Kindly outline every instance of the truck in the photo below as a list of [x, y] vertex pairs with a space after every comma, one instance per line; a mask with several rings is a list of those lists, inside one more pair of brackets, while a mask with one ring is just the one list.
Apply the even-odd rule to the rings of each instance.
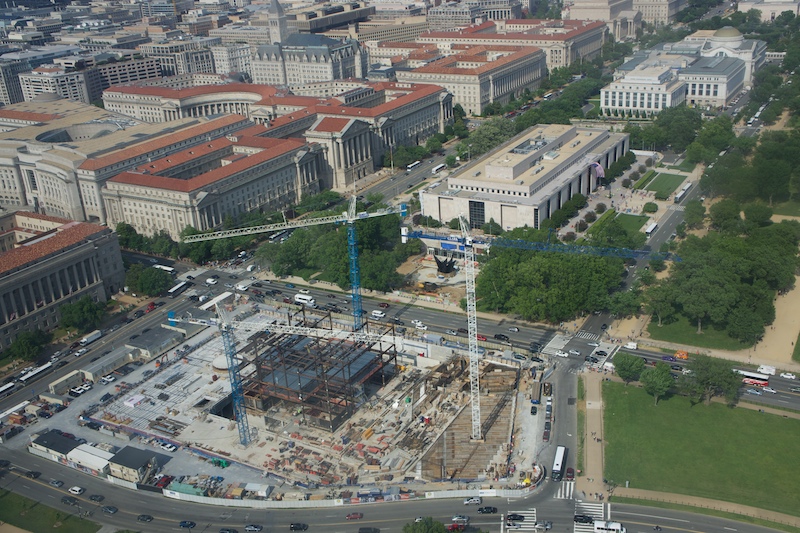
[[630, 349], [634, 350], [638, 349], [638, 344], [635, 342], [628, 342], [622, 347], [626, 349]]
[[774, 376], [776, 373], [776, 369], [774, 366], [764, 365], [760, 365], [758, 368], [758, 373], [766, 374]]
[[86, 346], [97, 340], [102, 337], [102, 333], [99, 329], [88, 334], [79, 341], [80, 346]]

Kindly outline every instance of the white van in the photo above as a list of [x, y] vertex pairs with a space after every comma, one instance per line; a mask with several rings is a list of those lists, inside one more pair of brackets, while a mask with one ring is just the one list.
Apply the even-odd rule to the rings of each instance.
[[638, 344], [634, 342], [629, 342], [622, 346], [626, 349], [630, 349], [634, 350], [638, 349]]
[[371, 313], [371, 317], [374, 319], [381, 319], [385, 317], [386, 313], [382, 311], [378, 310], [373, 310]]
[[774, 366], [764, 365], [760, 365], [757, 371], [760, 373], [766, 374], [774, 376], [776, 373], [776, 369]]
[[247, 272], [252, 272], [256, 269], [257, 265], [253, 264], [252, 264], [247, 267]]

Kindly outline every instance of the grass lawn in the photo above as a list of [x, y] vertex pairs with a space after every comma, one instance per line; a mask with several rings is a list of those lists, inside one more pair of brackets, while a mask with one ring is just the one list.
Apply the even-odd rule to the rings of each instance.
[[637, 190], [642, 189], [647, 186], [656, 174], [656, 170], [649, 170], [635, 183], [633, 188]]
[[690, 172], [695, 169], [696, 163], [691, 163], [684, 159], [680, 165], [674, 166], [669, 166], [667, 167], [671, 169], [680, 170], [686, 172]]
[[658, 195], [660, 193], [665, 196], [666, 196], [674, 192], [687, 178], [681, 175], [662, 173], [658, 173], [647, 186], [645, 190], [653, 191]]
[[617, 222], [628, 232], [638, 232], [648, 221], [650, 217], [638, 215], [620, 214], [616, 218]]
[[657, 318], [650, 321], [647, 329], [652, 339], [666, 341], [704, 348], [721, 349], [734, 351], [746, 349], [750, 347], [728, 336], [724, 330], [716, 330], [709, 326], [703, 326], [703, 334], [698, 335], [696, 324], [690, 322], [684, 317], [680, 316], [676, 322], [658, 327]]
[[100, 529], [100, 525], [86, 519], [81, 520], [76, 514], [79, 508], [64, 505], [62, 509], [55, 509], [3, 489], [0, 493], [0, 521], [13, 525], [32, 532], [57, 531], [61, 533], [94, 533]]
[[599, 230], [610, 220], [616, 216], [616, 211], [612, 209], [608, 209], [593, 223], [590, 226], [587, 230], [586, 233], [590, 235]]
[[603, 382], [605, 440], [606, 444], [604, 477], [620, 485], [629, 480], [631, 487], [724, 500], [800, 516], [800, 479], [794, 468], [786, 468], [800, 452], [800, 421], [746, 409], [730, 408], [721, 403], [692, 405], [686, 397], [675, 396], [662, 400], [655, 406], [651, 397], [641, 389], [614, 382]]
[[788, 202], [781, 203], [773, 206], [773, 210], [774, 214], [786, 216], [793, 216], [800, 217], [800, 201], [790, 201]]
[[792, 357], [793, 361], [800, 362], [800, 335], [798, 335], [798, 339], [795, 343], [793, 352]]

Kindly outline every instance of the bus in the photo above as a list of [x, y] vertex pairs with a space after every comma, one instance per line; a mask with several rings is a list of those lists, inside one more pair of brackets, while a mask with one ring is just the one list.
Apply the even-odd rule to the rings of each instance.
[[604, 521], [596, 520], [594, 523], [594, 533], [626, 533], [626, 528], [622, 524], [618, 522]]
[[1, 386], [0, 389], [0, 398], [4, 398], [12, 393], [16, 388], [17, 384], [13, 382]]
[[747, 371], [738, 369], [734, 369], [734, 372], [743, 376], [742, 383], [750, 385], [754, 385], [764, 387], [769, 386], [769, 375]]
[[409, 172], [414, 168], [420, 165], [422, 161], [418, 160], [408, 165], [406, 171]]
[[170, 289], [169, 289], [167, 293], [169, 297], [174, 298], [181, 294], [184, 290], [188, 289], [189, 285], [187, 281], [183, 281], [178, 283]]
[[162, 270], [171, 274], [175, 274], [176, 270], [172, 267], [162, 265], [158, 264], [156, 264], [152, 267], [157, 269]]
[[648, 226], [645, 233], [648, 238], [652, 236], [652, 235], [656, 230], [658, 226], [658, 224], [654, 222]]
[[294, 302], [297, 304], [313, 307], [316, 305], [316, 301], [311, 295], [301, 294], [296, 294], [294, 297]]
[[442, 170], [443, 170], [446, 168], [446, 164], [438, 164], [440, 165], [436, 165], [432, 170], [432, 174], [436, 174]]
[[53, 370], [53, 365], [51, 361], [41, 366], [32, 370], [24, 375], [20, 377], [18, 381], [24, 386], [40, 378], [49, 372]]
[[674, 203], [678, 204], [679, 203], [681, 202], [684, 197], [685, 197], [692, 185], [691, 181], [690, 183], [685, 184], [681, 190], [677, 193], [674, 199]]
[[547, 93], [543, 96], [544, 101], [545, 100], [549, 100], [552, 97], [554, 93], [552, 91]]
[[563, 475], [564, 465], [566, 459], [566, 455], [567, 449], [563, 446], [557, 446], [556, 453], [553, 466], [551, 473], [551, 480], [555, 482], [561, 481]]
[[280, 242], [283, 238], [287, 236], [287, 232], [288, 231], [284, 230], [275, 233], [269, 237], [269, 242], [273, 243], [277, 242]]

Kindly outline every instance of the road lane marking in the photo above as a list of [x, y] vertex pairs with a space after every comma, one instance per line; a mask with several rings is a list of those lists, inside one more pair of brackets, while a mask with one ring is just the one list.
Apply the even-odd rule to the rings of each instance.
[[689, 523], [690, 520], [681, 519], [651, 515], [629, 512], [619, 511], [615, 511], [615, 515], [618, 514], [625, 514], [633, 516], [640, 516], [645, 518], [649, 518], [665, 520], [670, 520], [680, 522]]

